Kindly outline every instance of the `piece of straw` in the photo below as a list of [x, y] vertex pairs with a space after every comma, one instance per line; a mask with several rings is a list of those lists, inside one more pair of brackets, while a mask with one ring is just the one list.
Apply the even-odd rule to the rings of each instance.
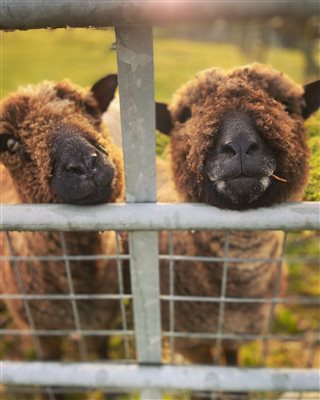
[[277, 180], [281, 182], [282, 182], [286, 183], [287, 181], [287, 180], [277, 176], [278, 175], [273, 174], [270, 176]]

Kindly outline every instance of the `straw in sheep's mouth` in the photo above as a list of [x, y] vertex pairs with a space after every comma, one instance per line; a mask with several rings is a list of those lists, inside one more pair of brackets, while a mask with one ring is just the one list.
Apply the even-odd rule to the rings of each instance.
[[274, 179], [284, 183], [285, 183], [289, 182], [285, 179], [278, 176], [274, 174], [272, 174], [271, 177], [274, 178]]

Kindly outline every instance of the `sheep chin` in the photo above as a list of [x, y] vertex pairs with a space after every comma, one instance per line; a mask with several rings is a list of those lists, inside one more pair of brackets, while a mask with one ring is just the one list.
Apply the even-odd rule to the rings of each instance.
[[70, 198], [70, 197], [66, 199], [60, 199], [62, 203], [72, 204], [77, 205], [93, 205], [102, 204], [110, 202], [110, 200], [112, 196], [112, 186], [110, 185], [96, 190], [95, 190], [84, 196], [80, 197]]
[[248, 194], [244, 199], [243, 196], [239, 196], [237, 192], [236, 192], [228, 185], [226, 181], [222, 180], [218, 180], [213, 182], [218, 193], [229, 200], [236, 205], [240, 205], [245, 203], [250, 204], [254, 202], [259, 199], [269, 186], [271, 182], [270, 176], [266, 176], [259, 179], [256, 187], [253, 191]]

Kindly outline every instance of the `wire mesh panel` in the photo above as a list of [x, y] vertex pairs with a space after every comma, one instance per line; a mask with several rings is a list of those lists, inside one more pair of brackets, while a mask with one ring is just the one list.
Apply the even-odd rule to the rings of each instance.
[[[119, 342], [117, 345], [119, 358], [129, 361], [134, 359], [133, 331], [131, 306], [132, 296], [127, 288], [125, 279], [128, 274], [128, 265], [123, 266], [124, 261], [128, 263], [129, 256], [121, 252], [119, 234], [112, 233], [116, 254], [73, 254], [69, 254], [66, 245], [64, 234], [60, 232], [62, 255], [15, 255], [10, 232], [6, 236], [12, 255], [2, 256], [2, 263], [9, 260], [18, 286], [6, 286], [2, 292], [1, 300], [12, 306], [12, 310], [16, 312], [19, 302], [24, 309], [26, 316], [23, 329], [16, 329], [9, 318], [2, 325], [1, 334], [12, 337], [33, 338], [36, 355], [40, 360], [44, 358], [43, 350], [39, 338], [65, 338], [65, 357], [85, 361], [91, 357], [86, 344], [86, 338], [93, 338], [104, 341], [110, 338]], [[117, 286], [112, 285], [113, 293], [110, 293], [110, 287], [106, 281], [103, 290], [96, 292], [89, 282], [82, 288], [75, 286], [73, 276], [76, 284], [81, 269], [87, 272], [90, 279], [94, 280], [95, 276], [90, 276], [93, 272], [94, 263], [98, 263], [103, 277], [103, 270], [109, 269], [113, 270], [112, 276]], [[61, 274], [56, 276], [59, 280], [64, 272], [65, 286], [53, 280], [51, 293], [42, 293], [42, 287], [34, 279], [34, 286], [28, 286], [28, 291], [24, 288], [21, 273], [28, 267], [28, 274], [36, 274], [43, 271], [45, 278], [52, 267]], [[89, 311], [101, 309], [108, 313], [108, 309], [112, 309], [112, 330], [109, 325], [99, 320], [95, 327], [85, 315]], [[54, 329], [44, 320], [39, 315], [39, 310], [50, 313], [54, 312], [61, 313], [67, 309], [70, 314], [62, 314], [59, 324], [55, 324]], [[23, 342], [14, 341], [13, 358], [23, 351]], [[102, 342], [100, 355], [94, 355], [104, 359], [108, 357], [107, 351]], [[27, 235], [32, 235], [32, 233], [21, 233], [20, 236]], [[33, 315], [34, 311], [36, 315], [36, 323]], [[5, 281], [5, 270], [2, 275]], [[71, 322], [67, 321], [70, 316]], [[97, 329], [98, 325], [102, 329]]]
[[[259, 392], [258, 388], [252, 389], [250, 396], [257, 399], [290, 398], [286, 391], [291, 390], [291, 398], [316, 398], [317, 394], [311, 391], [308, 396], [292, 392], [290, 381], [281, 378], [282, 367], [295, 367], [289, 373], [298, 372], [297, 378], [293, 378], [297, 386], [303, 390], [311, 377], [310, 389], [316, 390], [318, 383], [318, 374], [312, 374], [318, 366], [320, 350], [319, 335], [319, 298], [312, 294], [314, 289], [307, 290], [302, 280], [308, 270], [310, 280], [319, 285], [317, 235], [311, 232], [289, 233], [280, 259], [233, 259], [228, 252], [228, 232], [226, 232], [222, 257], [210, 257], [179, 254], [175, 248], [175, 237], [184, 234], [194, 237], [198, 231], [163, 232], [159, 235], [168, 235], [167, 251], [159, 254], [163, 329], [162, 363], [176, 366], [188, 364], [188, 350], [197, 355], [196, 364], [226, 365], [222, 350], [225, 342], [236, 342], [240, 344], [240, 366], [254, 368], [259, 372], [261, 367], [279, 367], [279, 380], [267, 384], [268, 391]], [[2, 262], [10, 258], [12, 268], [19, 269], [23, 262], [41, 261], [42, 268], [46, 269], [46, 263], [55, 262], [56, 266], [67, 261], [71, 271], [73, 261], [114, 260], [117, 273], [117, 292], [112, 294], [90, 293], [77, 293], [73, 281], [73, 273], [65, 272], [67, 280], [66, 293], [39, 294], [22, 292], [1, 294], [1, 301], [23, 301], [23, 307], [29, 310], [28, 329], [17, 327], [14, 320], [7, 320], [1, 328], [3, 357], [8, 360], [42, 358], [40, 338], [62, 337], [64, 344], [63, 360], [91, 361], [90, 353], [82, 354], [87, 338], [102, 338], [111, 342], [109, 353], [105, 353], [101, 358], [111, 360], [115, 372], [119, 361], [131, 364], [136, 362], [135, 341], [135, 331], [133, 323], [132, 298], [128, 270], [129, 255], [121, 250], [128, 234], [123, 233], [114, 235], [117, 253], [105, 255], [68, 255], [60, 233], [61, 246], [64, 250], [61, 256], [40, 255], [22, 256], [2, 256]], [[247, 264], [251, 262], [263, 262], [280, 264], [284, 260], [283, 268], [288, 271], [288, 282], [287, 294], [278, 290], [280, 286], [280, 273], [275, 281], [275, 290], [270, 297], [251, 297], [244, 293], [238, 297], [228, 297], [228, 263]], [[19, 382], [16, 372], [12, 373], [8, 364], [4, 364], [2, 380], [12, 384], [6, 388], [4, 393], [11, 398], [22, 393], [45, 393], [51, 397], [62, 392], [89, 394], [91, 384], [86, 383], [82, 373], [77, 370], [81, 383], [75, 382], [68, 389], [62, 381], [55, 384], [42, 382], [37, 373], [28, 374], [26, 364], [22, 368], [26, 381], [19, 383], [27, 384], [31, 376], [37, 376], [39, 389], [19, 387], [12, 385]], [[188, 278], [188, 273], [200, 262], [212, 269], [220, 269], [222, 276], [217, 297], [198, 294], [181, 295], [177, 290], [176, 279]], [[248, 307], [263, 304], [267, 306], [268, 318], [264, 332], [249, 333], [225, 330], [224, 318], [231, 303], [241, 311], [242, 306]], [[74, 326], [70, 329], [42, 329], [33, 322], [32, 311], [35, 303], [48, 301], [58, 303], [58, 309], [68, 303], [74, 317]], [[81, 324], [81, 313], [79, 305], [84, 301], [91, 302], [102, 301], [107, 310], [109, 301], [118, 303], [116, 330], [106, 326], [102, 329], [89, 329]], [[123, 374], [115, 373], [123, 383], [122, 391], [112, 379], [110, 383], [104, 378], [94, 382], [94, 387], [101, 386], [98, 391], [112, 393], [122, 398], [131, 398], [136, 388], [137, 378], [126, 383]], [[206, 304], [216, 316], [216, 326], [210, 331], [201, 330], [203, 325], [197, 321], [190, 329], [181, 329], [185, 321], [192, 321], [193, 313], [197, 313], [197, 304]], [[172, 388], [185, 387], [184, 399], [196, 394], [200, 399], [209, 393], [200, 391], [202, 380], [198, 381], [195, 392], [189, 378], [172, 371], [176, 378]], [[296, 254], [297, 241], [309, 250], [308, 258]], [[214, 370], [209, 373], [208, 386], [216, 387], [217, 382]], [[310, 368], [310, 376], [298, 379], [301, 368]], [[269, 372], [265, 369], [256, 382], [263, 383]], [[43, 376], [57, 379], [57, 373], [46, 373], [41, 365]], [[240, 386], [246, 387], [252, 378], [240, 379]], [[182, 391], [169, 394], [174, 398], [181, 399]], [[169, 388], [168, 381], [162, 380], [161, 389]], [[225, 390], [219, 378], [220, 393]], [[105, 377], [111, 375], [102, 371], [99, 376]], [[278, 394], [276, 383], [282, 387]], [[4, 310], [2, 316], [9, 317]], [[187, 314], [180, 310], [190, 310]], [[227, 368], [226, 377], [231, 372]], [[69, 383], [70, 378], [63, 373]], [[154, 375], [159, 376], [161, 369]], [[102, 389], [105, 384], [109, 389]], [[10, 243], [10, 232], [7, 236]], [[123, 373], [128, 376], [129, 371]]]
[[[236, 260], [228, 255], [228, 232], [224, 246], [224, 257], [209, 257], [180, 255], [173, 252], [173, 237], [179, 232], [169, 233], [168, 254], [160, 254], [161, 268], [168, 270], [169, 282], [165, 279], [168, 288], [163, 288], [161, 298], [167, 305], [163, 310], [167, 315], [164, 334], [166, 351], [170, 360], [174, 360], [176, 340], [185, 343], [189, 340], [195, 352], [207, 346], [207, 358], [200, 359], [202, 354], [198, 353], [199, 361], [221, 365], [221, 347], [224, 342], [235, 341], [241, 344], [240, 363], [257, 367], [262, 366], [283, 366], [288, 365], [303, 368], [318, 367], [319, 347], [316, 343], [319, 341], [318, 331], [319, 327], [319, 298], [316, 293], [319, 284], [318, 265], [319, 252], [317, 243], [318, 236], [307, 232], [300, 234], [289, 234], [288, 239], [284, 241], [280, 256], [276, 259], [240, 258]], [[237, 296], [231, 296], [227, 294], [228, 274], [234, 273], [232, 267], [235, 263], [240, 270], [242, 265], [265, 263], [276, 266], [276, 276], [269, 296], [253, 296], [248, 292], [244, 292]], [[198, 268], [197, 273], [203, 273], [199, 265], [207, 265], [209, 273], [203, 276], [209, 279], [211, 275], [216, 277], [214, 270], [220, 270], [221, 277], [219, 287], [215, 295], [205, 295], [200, 292], [194, 295], [190, 286], [184, 291], [188, 294], [181, 295], [181, 283], [184, 273], [186, 277], [185, 284], [190, 283], [188, 269]], [[228, 313], [233, 312], [227, 307], [231, 305], [235, 308], [233, 317], [249, 318], [248, 313], [257, 313], [257, 307], [266, 306], [264, 330], [252, 329], [247, 324], [244, 330], [240, 321], [230, 331], [230, 323], [223, 317], [229, 317]], [[208, 325], [198, 321], [194, 326], [184, 324], [180, 321], [182, 314], [184, 319], [192, 319], [192, 313], [210, 317], [210, 313], [216, 316], [211, 329], [207, 332], [200, 329]], [[313, 251], [313, 256], [306, 258], [293, 256], [297, 238]], [[302, 282], [305, 275], [315, 286], [307, 288]], [[207, 304], [206, 315], [202, 314], [204, 304]], [[180, 363], [184, 360], [179, 356], [175, 362]], [[175, 271], [180, 266], [182, 272], [178, 270], [176, 278]], [[200, 284], [204, 292], [206, 288]], [[228, 262], [230, 266], [229, 272], [227, 266]], [[180, 292], [175, 294], [175, 288]], [[188, 327], [182, 331], [181, 327]], [[210, 355], [210, 348], [214, 353]], [[175, 284], [175, 278], [179, 281]]]

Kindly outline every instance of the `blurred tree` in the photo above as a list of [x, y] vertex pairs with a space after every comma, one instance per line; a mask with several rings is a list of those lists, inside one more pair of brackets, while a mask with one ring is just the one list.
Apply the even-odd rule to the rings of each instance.
[[316, 54], [320, 39], [320, 18], [315, 16], [307, 19], [295, 17], [286, 17], [288, 18], [275, 17], [271, 19], [259, 19], [241, 20], [236, 24], [235, 39], [243, 52], [249, 59], [253, 59], [262, 62], [266, 61], [270, 46], [282, 47], [300, 50], [303, 54], [305, 62], [305, 69], [304, 74], [306, 79], [312, 77], [317, 77], [320, 71], [319, 58]]

